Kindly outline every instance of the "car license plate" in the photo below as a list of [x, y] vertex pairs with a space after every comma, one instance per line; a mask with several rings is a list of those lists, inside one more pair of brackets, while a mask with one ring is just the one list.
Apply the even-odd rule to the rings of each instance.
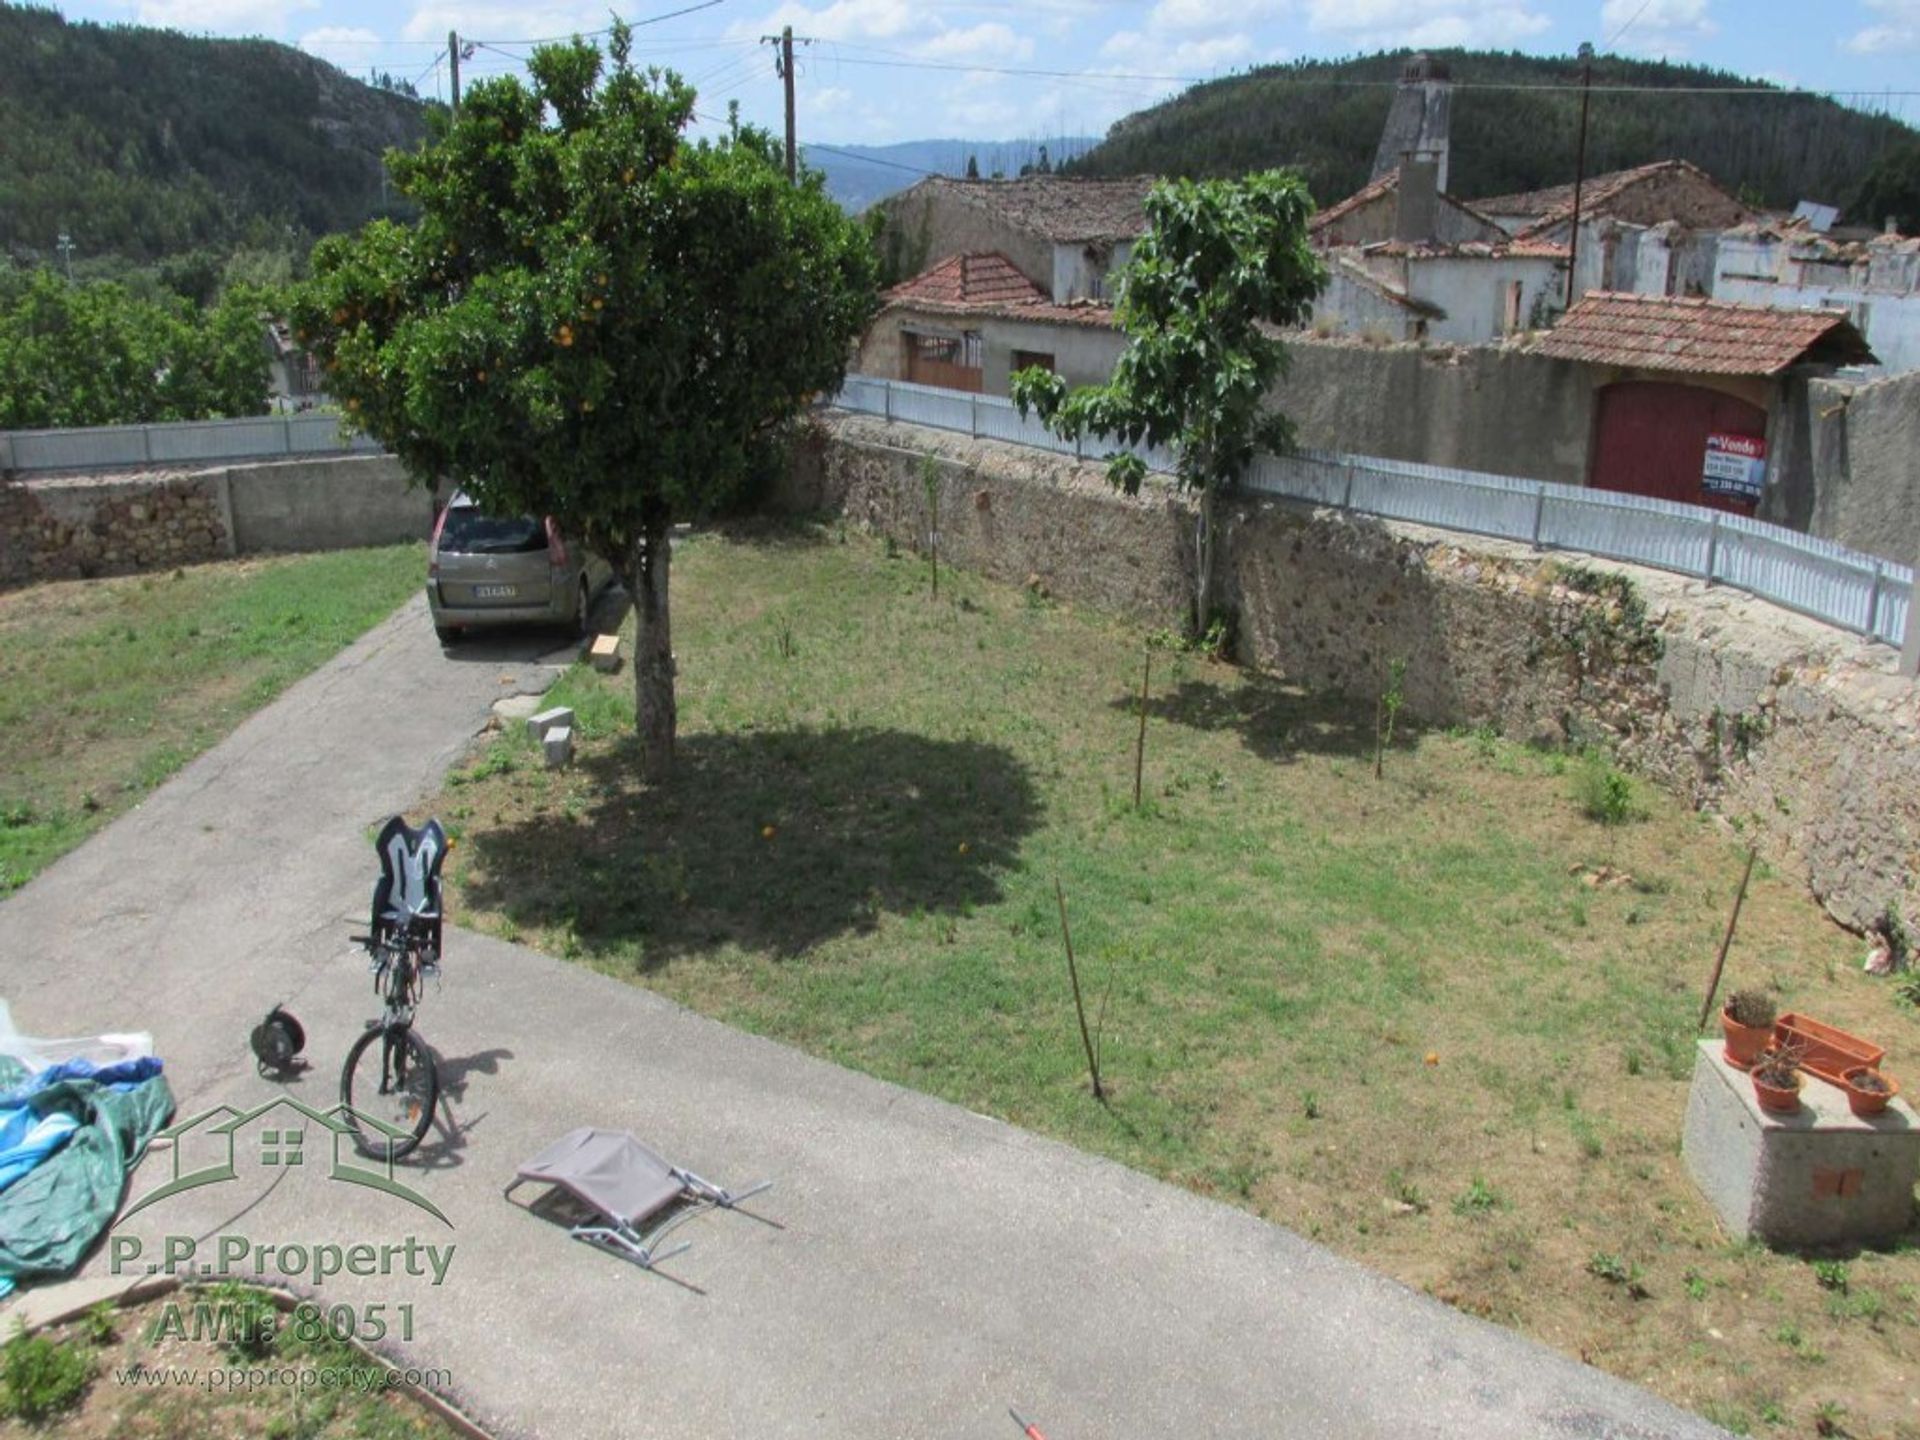
[[512, 598], [516, 593], [516, 587], [512, 585], [499, 585], [476, 585], [473, 590], [477, 599], [499, 599]]

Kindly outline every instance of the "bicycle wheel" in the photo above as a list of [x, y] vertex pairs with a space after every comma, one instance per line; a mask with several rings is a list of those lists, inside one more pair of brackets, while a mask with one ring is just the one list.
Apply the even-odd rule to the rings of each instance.
[[[351, 1048], [342, 1071], [341, 1094], [361, 1152], [376, 1159], [402, 1158], [418, 1146], [432, 1122], [438, 1097], [438, 1072], [429, 1050], [408, 1026], [370, 1028]], [[400, 1133], [391, 1136], [365, 1121], [374, 1121]]]

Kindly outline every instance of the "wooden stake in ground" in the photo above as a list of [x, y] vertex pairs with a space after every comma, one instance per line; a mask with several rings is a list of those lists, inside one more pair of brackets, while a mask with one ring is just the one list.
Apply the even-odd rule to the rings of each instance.
[[1137, 812], [1142, 806], [1142, 784], [1144, 745], [1147, 721], [1147, 711], [1151, 665], [1151, 647], [1146, 652], [1139, 706], [1134, 792], [1134, 803]]
[[1105, 1104], [1106, 1097], [1100, 1076], [1097, 1057], [1086, 1022], [1082, 997], [1061, 883], [1056, 876], [1056, 894], [1075, 1007], [1089, 1068], [1095, 1098]]
[[1712, 1010], [1713, 1001], [1719, 985], [1757, 857], [1757, 849], [1750, 848], [1746, 865], [1717, 958], [1703, 1000], [1703, 1006], [1697, 1028], [1705, 1029]]

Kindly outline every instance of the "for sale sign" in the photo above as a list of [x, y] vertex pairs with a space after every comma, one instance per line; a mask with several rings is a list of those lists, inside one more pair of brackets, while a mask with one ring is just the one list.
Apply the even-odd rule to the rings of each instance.
[[1766, 467], [1766, 441], [1757, 437], [1712, 433], [1708, 437], [1703, 469], [1702, 488], [1704, 494], [1758, 503], [1763, 493]]

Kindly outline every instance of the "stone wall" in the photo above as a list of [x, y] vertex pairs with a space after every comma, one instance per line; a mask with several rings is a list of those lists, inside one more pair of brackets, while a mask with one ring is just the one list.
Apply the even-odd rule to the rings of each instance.
[[[1310, 687], [1373, 695], [1387, 658], [1406, 658], [1408, 710], [1427, 724], [1484, 724], [1531, 743], [1597, 743], [1691, 804], [1738, 822], [1771, 861], [1799, 872], [1837, 920], [1860, 928], [1893, 903], [1913, 906], [1920, 848], [1920, 690], [1895, 676], [1893, 653], [1750, 597], [1658, 572], [1273, 500], [1237, 502], [1221, 581], [1239, 616], [1242, 660]], [[940, 471], [941, 551], [954, 564], [1159, 626], [1179, 625], [1189, 606], [1191, 510], [1157, 481], [1133, 499], [1112, 493], [1099, 469], [1064, 457], [835, 413], [803, 450], [782, 501], [793, 509], [829, 509], [911, 546], [922, 542], [929, 522], [919, 460], [931, 453]]]
[[160, 476], [111, 479], [79, 479], [0, 483], [0, 585], [47, 579], [77, 578], [194, 563], [233, 553], [231, 519], [221, 488], [204, 476]]
[[434, 498], [409, 484], [404, 470], [393, 457], [377, 455], [135, 474], [55, 476], [0, 482], [0, 585], [135, 572], [263, 551], [328, 550], [425, 538], [432, 526]]

